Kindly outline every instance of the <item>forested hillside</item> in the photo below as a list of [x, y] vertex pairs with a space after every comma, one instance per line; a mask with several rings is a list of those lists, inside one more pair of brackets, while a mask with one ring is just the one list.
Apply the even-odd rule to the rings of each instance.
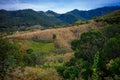
[[0, 31], [13, 31], [26, 30], [26, 27], [30, 27], [35, 25], [39, 25], [43, 27], [42, 30], [44, 27], [44, 29], [52, 27], [64, 26], [70, 24], [74, 23], [75, 21], [82, 20], [89, 20], [96, 17], [101, 16], [116, 10], [120, 10], [120, 7], [118, 6], [114, 6], [112, 7], [104, 7], [90, 10], [86, 11], [80, 11], [76, 9], [72, 11], [68, 12], [64, 14], [59, 14], [49, 10], [50, 11], [45, 12], [41, 11], [35, 11], [31, 9], [20, 10], [12, 11], [0, 10]]

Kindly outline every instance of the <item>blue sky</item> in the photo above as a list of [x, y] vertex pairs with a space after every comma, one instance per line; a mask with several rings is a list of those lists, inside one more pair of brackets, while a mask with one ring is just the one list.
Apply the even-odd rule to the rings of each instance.
[[59, 13], [63, 13], [73, 10], [73, 9], [86, 10], [94, 9], [99, 7], [110, 6], [114, 6], [119, 5], [120, 7], [120, 0], [0, 0], [0, 9], [12, 10], [27, 9], [33, 9], [37, 11], [43, 11], [52, 10]]

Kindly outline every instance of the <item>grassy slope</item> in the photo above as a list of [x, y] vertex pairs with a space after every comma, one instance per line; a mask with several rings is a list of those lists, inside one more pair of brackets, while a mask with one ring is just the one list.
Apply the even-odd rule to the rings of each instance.
[[41, 42], [33, 41], [28, 40], [26, 44], [27, 46], [27, 48], [33, 49], [35, 51], [47, 51], [54, 50], [54, 47], [53, 43], [45, 43]]
[[35, 52], [50, 52], [55, 50], [54, 45], [53, 43], [43, 42], [41, 41], [37, 42], [39, 41], [27, 40], [16, 40], [16, 43], [19, 44], [19, 45], [23, 52], [28, 49], [32, 49], [34, 53]]
[[56, 36], [56, 38], [54, 42], [55, 45], [59, 46], [59, 48], [69, 48], [70, 50], [70, 42], [75, 39], [80, 37], [80, 34], [90, 29], [96, 29], [100, 28], [104, 26], [104, 24], [102, 23], [90, 22], [92, 23], [76, 26], [75, 26], [64, 28], [51, 29], [43, 30], [41, 32], [41, 30], [30, 32], [22, 32], [21, 34], [21, 32], [13, 34], [14, 35], [7, 36], [10, 38], [25, 39], [35, 40], [34, 39], [38, 40], [53, 41], [53, 40], [52, 38], [54, 33]]

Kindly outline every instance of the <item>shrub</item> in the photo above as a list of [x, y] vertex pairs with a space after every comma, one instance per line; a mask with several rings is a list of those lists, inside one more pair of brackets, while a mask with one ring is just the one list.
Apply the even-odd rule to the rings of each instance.
[[65, 70], [63, 73], [63, 74], [66, 79], [75, 80], [75, 78], [77, 78], [79, 73], [78, 68], [74, 66], [70, 66], [72, 67], [69, 67], [66, 69]]

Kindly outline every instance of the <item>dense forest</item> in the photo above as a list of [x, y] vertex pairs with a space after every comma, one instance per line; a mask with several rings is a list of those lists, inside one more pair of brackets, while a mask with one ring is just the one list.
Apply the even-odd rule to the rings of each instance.
[[[119, 10], [114, 12], [113, 12], [103, 16], [93, 19], [93, 21], [98, 23], [100, 22], [105, 23], [105, 26], [98, 29], [89, 29], [80, 35], [78, 39], [76, 39], [71, 42], [70, 42], [72, 50], [66, 50], [63, 48], [59, 49], [59, 48], [60, 47], [56, 48], [58, 46], [53, 44], [57, 38], [56, 34], [53, 34], [51, 41], [37, 40], [37, 38], [33, 40], [32, 41], [27, 39], [22, 41], [23, 40], [17, 39], [13, 39], [8, 37], [4, 34], [1, 33], [0, 38], [0, 80], [119, 80], [120, 78], [120, 12]], [[71, 55], [67, 54], [67, 56], [65, 56], [66, 54], [64, 53], [68, 53], [71, 52], [73, 53]], [[71, 59], [67, 60], [65, 60], [69, 57]], [[77, 24], [78, 28], [79, 27], [78, 25], [80, 24]]]

